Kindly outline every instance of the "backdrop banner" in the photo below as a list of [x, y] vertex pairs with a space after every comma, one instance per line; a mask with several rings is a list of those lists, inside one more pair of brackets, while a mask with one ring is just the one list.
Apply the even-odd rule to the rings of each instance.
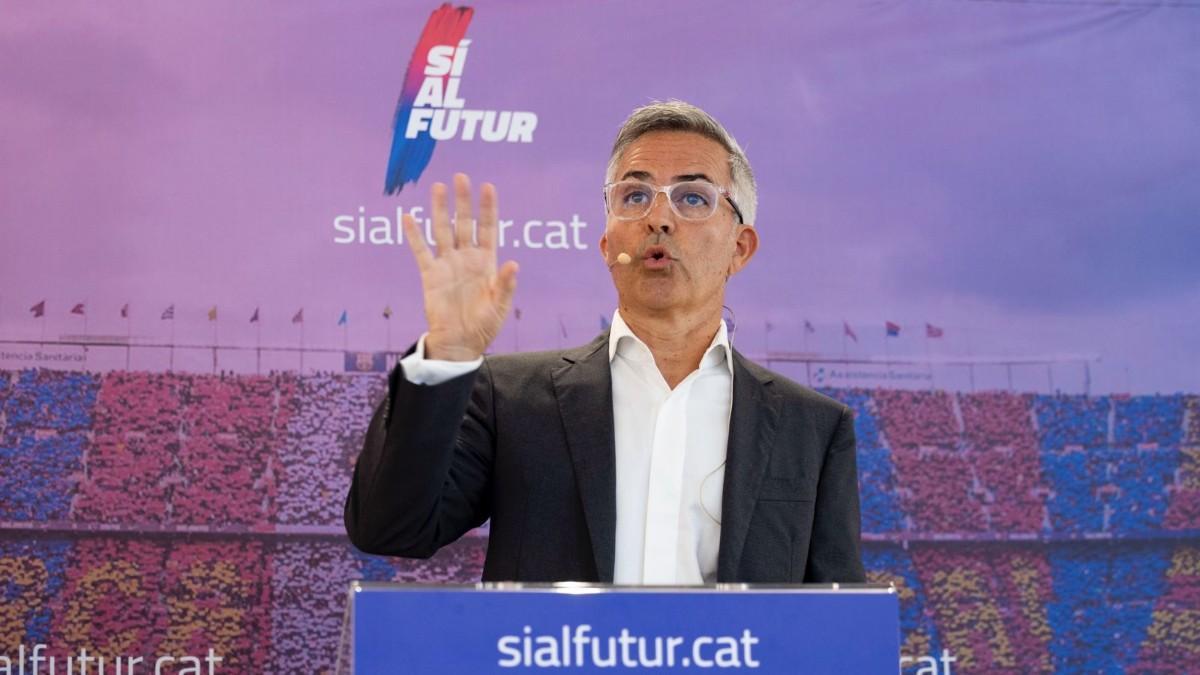
[[489, 535], [481, 528], [427, 561], [390, 560], [354, 552], [341, 525], [342, 505], [372, 407], [384, 394], [388, 370], [424, 329], [420, 281], [399, 221], [409, 212], [428, 230], [430, 185], [461, 171], [498, 187], [500, 257], [521, 263], [515, 306], [493, 352], [576, 347], [608, 328], [617, 300], [597, 245], [606, 225], [601, 188], [616, 129], [635, 106], [679, 98], [712, 112], [745, 147], [758, 180], [760, 252], [732, 282], [724, 304], [737, 350], [855, 410], [868, 580], [899, 587], [903, 672], [1187, 670], [1200, 660], [1200, 167], [1200, 7], [1197, 3], [917, 0], [890, 2], [533, 2], [454, 6], [425, 1], [121, 3], [9, 3], [0, 22], [0, 667], [0, 673], [73, 656], [175, 672], [285, 672], [331, 670], [349, 581], [476, 582]]

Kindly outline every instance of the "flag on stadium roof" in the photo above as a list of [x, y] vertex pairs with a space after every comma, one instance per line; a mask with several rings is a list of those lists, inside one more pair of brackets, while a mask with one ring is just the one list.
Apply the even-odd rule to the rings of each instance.
[[218, 314], [216, 304], [208, 310], [207, 315], [209, 321], [216, 321]]
[[848, 337], [857, 343], [858, 342], [856, 333], [845, 320], [843, 322], [844, 336]]
[[811, 334], [815, 333], [815, 328], [813, 324], [809, 320], [805, 319], [804, 322], [804, 328], [807, 333]]
[[38, 303], [30, 307], [29, 311], [33, 313], [34, 318], [42, 317], [45, 312], [45, 300], [43, 300]]
[[392, 315], [392, 310], [388, 304], [384, 309], [382, 314], [385, 319], [390, 319]]
[[259, 322], [260, 318], [259, 309], [257, 306], [249, 320], [250, 323], [254, 323]]
[[885, 331], [887, 337], [898, 337], [900, 333], [901, 327], [897, 324], [891, 321], [885, 321]]
[[120, 314], [121, 318], [129, 318], [129, 303], [125, 303], [120, 310]]
[[938, 327], [928, 323], [926, 323], [926, 338], [939, 338], [943, 337], [944, 331], [941, 327]]
[[71, 314], [81, 315], [85, 315], [85, 307], [84, 303], [77, 303], [70, 311]]
[[348, 324], [348, 315], [347, 310], [343, 310], [338, 320], [337, 325], [341, 326]]
[[175, 308], [174, 304], [172, 304], [164, 310], [161, 316], [161, 320], [174, 320]]
[[303, 323], [303, 308], [300, 308], [295, 314], [292, 318], [291, 322], [295, 324], [296, 323]]

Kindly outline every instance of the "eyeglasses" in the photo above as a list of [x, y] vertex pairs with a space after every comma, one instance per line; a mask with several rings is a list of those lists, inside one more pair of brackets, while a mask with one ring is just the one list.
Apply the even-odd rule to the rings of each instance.
[[721, 197], [728, 201], [737, 216], [739, 224], [745, 224], [742, 213], [726, 189], [705, 181], [693, 180], [662, 187], [657, 187], [645, 182], [636, 180], [625, 180], [604, 185], [605, 204], [610, 214], [621, 220], [636, 220], [644, 217], [649, 213], [658, 194], [665, 193], [672, 210], [678, 216], [687, 220], [705, 220], [714, 214]]

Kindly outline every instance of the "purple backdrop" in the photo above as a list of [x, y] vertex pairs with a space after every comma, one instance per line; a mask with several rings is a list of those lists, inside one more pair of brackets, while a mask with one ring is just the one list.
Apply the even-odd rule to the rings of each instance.
[[[1, 153], [0, 335], [18, 337], [82, 333], [82, 319], [67, 312], [86, 300], [89, 332], [166, 339], [170, 330], [159, 314], [174, 302], [177, 334], [212, 339], [206, 310], [217, 304], [221, 344], [254, 344], [257, 334], [248, 317], [261, 305], [263, 344], [297, 344], [293, 313], [304, 306], [306, 344], [377, 350], [387, 339], [381, 308], [393, 307], [393, 346], [410, 341], [421, 327], [416, 272], [404, 247], [334, 244], [338, 215], [395, 215], [396, 207], [426, 206], [428, 185], [458, 170], [498, 183], [504, 218], [566, 221], [577, 213], [586, 250], [504, 250], [520, 262], [521, 348], [556, 345], [561, 314], [570, 344], [590, 339], [615, 301], [595, 246], [604, 225], [599, 186], [614, 130], [634, 105], [674, 96], [700, 104], [723, 120], [744, 144], [760, 178], [762, 252], [729, 292], [746, 351], [762, 351], [767, 320], [773, 345], [799, 343], [802, 317], [815, 323], [810, 349], [840, 352], [843, 318], [857, 329], [860, 355], [883, 353], [883, 320], [897, 321], [906, 331], [886, 345], [891, 354], [924, 354], [923, 321], [947, 328], [933, 352], [996, 356], [1097, 355], [1092, 384], [1098, 390], [1171, 391], [1194, 389], [1200, 378], [1199, 266], [1200, 150], [1197, 9], [983, 2], [672, 4], [560, 2], [479, 8], [466, 33], [472, 41], [459, 93], [470, 109], [534, 111], [539, 117], [532, 144], [441, 141], [419, 183], [396, 196], [382, 196], [392, 118], [407, 63], [433, 3], [155, 5], [9, 7], [0, 42]], [[31, 318], [28, 306], [47, 298], [46, 327]], [[496, 348], [514, 347], [511, 324]], [[1055, 386], [1081, 387], [1073, 372]], [[129, 302], [130, 326], [118, 313]]]
[[[369, 407], [385, 386], [382, 377], [316, 372], [382, 368], [381, 352], [404, 348], [423, 330], [417, 274], [405, 245], [348, 243], [338, 225], [428, 206], [428, 185], [459, 170], [498, 184], [502, 218], [512, 220], [501, 255], [522, 263], [516, 306], [495, 350], [562, 347], [590, 340], [616, 301], [596, 246], [604, 225], [600, 185], [614, 131], [632, 108], [654, 99], [683, 98], [718, 116], [744, 145], [759, 178], [761, 252], [728, 292], [740, 350], [849, 403], [857, 413], [868, 569], [874, 580], [900, 584], [906, 655], [933, 655], [948, 646], [968, 668], [1023, 671], [1173, 668], [1196, 660], [1195, 588], [1200, 588], [1200, 189], [1200, 4], [1121, 1], [665, 2], [486, 3], [470, 16], [458, 93], [468, 110], [535, 113], [531, 142], [438, 141], [417, 183], [383, 194], [398, 100], [434, 2], [9, 3], [0, 14], [0, 601], [0, 657], [41, 639], [60, 650], [84, 644], [115, 651], [114, 634], [149, 649], [194, 649], [216, 634], [241, 668], [287, 672], [299, 658], [330, 667], [344, 579], [469, 580], [478, 577], [486, 534], [479, 531], [429, 563], [399, 563], [352, 554], [338, 528], [338, 506]], [[236, 608], [233, 628], [222, 628], [221, 608]], [[105, 603], [111, 582], [129, 601]]]

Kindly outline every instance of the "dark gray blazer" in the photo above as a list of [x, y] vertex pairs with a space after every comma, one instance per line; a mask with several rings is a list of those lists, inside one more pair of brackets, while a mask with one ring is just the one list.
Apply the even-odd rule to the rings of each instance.
[[[612, 393], [607, 331], [585, 346], [571, 350], [487, 357], [478, 371], [435, 386], [413, 385], [397, 367], [390, 376], [389, 394], [374, 412], [345, 506], [345, 524], [352, 543], [366, 553], [424, 558], [491, 518], [484, 580], [609, 582], [613, 580], [616, 515], [616, 481]], [[718, 563], [719, 582], [861, 582], [860, 520], [852, 413], [846, 406], [752, 363], [735, 351], [732, 412], [727, 450]]]

